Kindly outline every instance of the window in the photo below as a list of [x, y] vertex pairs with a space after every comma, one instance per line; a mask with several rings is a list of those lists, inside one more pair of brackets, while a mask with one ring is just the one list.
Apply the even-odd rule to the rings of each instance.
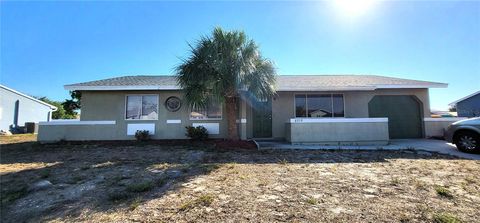
[[158, 95], [129, 95], [126, 99], [126, 120], [158, 120]]
[[213, 119], [215, 120], [222, 119], [222, 105], [216, 100], [208, 100], [210, 101], [205, 108], [194, 108], [190, 114], [190, 119], [195, 120], [200, 120]]
[[342, 94], [296, 94], [295, 97], [295, 117], [313, 117], [317, 118], [320, 117], [344, 117], [344, 100]]

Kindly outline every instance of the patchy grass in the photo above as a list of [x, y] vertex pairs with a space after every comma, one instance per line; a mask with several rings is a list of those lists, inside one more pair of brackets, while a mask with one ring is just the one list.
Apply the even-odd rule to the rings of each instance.
[[396, 186], [400, 185], [401, 182], [399, 178], [394, 177], [393, 179], [392, 177], [391, 184], [391, 185]]
[[314, 198], [311, 197], [307, 199], [306, 202], [311, 205], [315, 205], [318, 204], [318, 200]]
[[[231, 149], [219, 151], [204, 145], [164, 145], [157, 142], [137, 144], [124, 142], [114, 143], [75, 143], [41, 144], [26, 142], [2, 145], [0, 162], [1, 222], [24, 222], [41, 221], [64, 222], [179, 222], [197, 221], [202, 222], [410, 222], [459, 222], [480, 222], [480, 216], [475, 214], [480, 210], [480, 161], [466, 160], [433, 153], [428, 155], [404, 150], [398, 151], [383, 150], [379, 151], [315, 151], [243, 150]], [[54, 185], [42, 190], [28, 192], [27, 188], [43, 178], [51, 181]], [[455, 199], [439, 199], [450, 195]]]
[[37, 135], [35, 134], [13, 134], [15, 135], [5, 136], [0, 136], [0, 144], [10, 144], [28, 142], [33, 142], [37, 140]]
[[132, 197], [130, 196], [133, 196], [125, 191], [114, 191], [108, 194], [108, 200], [113, 202], [117, 202], [124, 201]]
[[151, 181], [145, 181], [143, 182], [137, 183], [133, 183], [127, 186], [127, 191], [136, 193], [145, 192], [151, 190], [154, 186], [153, 182]]
[[284, 159], [279, 159], [278, 162], [278, 164], [285, 165], [289, 163], [289, 161], [287, 159], [283, 158]]
[[222, 166], [219, 164], [202, 164], [201, 167], [204, 171], [209, 172], [219, 169]]
[[209, 194], [205, 194], [193, 200], [188, 201], [182, 204], [179, 209], [181, 211], [186, 211], [193, 208], [201, 206], [210, 206], [214, 200], [214, 198], [213, 196]]
[[49, 177], [50, 175], [50, 170], [46, 169], [42, 169], [40, 172], [40, 176], [39, 177], [44, 179]]
[[28, 191], [26, 186], [19, 186], [17, 187], [12, 189], [8, 191], [3, 191], [2, 189], [1, 196], [1, 202], [2, 206], [6, 205], [28, 194]]
[[452, 214], [448, 213], [441, 213], [439, 214], [435, 214], [433, 218], [433, 221], [436, 223], [460, 223], [462, 222], [459, 218]]
[[79, 175], [74, 175], [74, 177], [73, 175], [67, 183], [72, 184], [77, 184], [83, 181], [86, 177]]
[[141, 204], [142, 199], [137, 197], [138, 198], [136, 198], [130, 203], [129, 207], [131, 211], [132, 211], [139, 207]]
[[473, 177], [471, 176], [469, 176], [465, 178], [465, 182], [469, 184], [478, 184], [477, 180]]
[[449, 198], [453, 198], [453, 194], [445, 187], [441, 186], [436, 185], [438, 186], [435, 186], [435, 190], [438, 195], [444, 197]]

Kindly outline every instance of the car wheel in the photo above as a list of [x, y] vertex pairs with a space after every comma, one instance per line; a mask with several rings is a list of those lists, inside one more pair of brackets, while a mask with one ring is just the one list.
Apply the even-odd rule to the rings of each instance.
[[467, 152], [478, 152], [480, 149], [480, 138], [477, 134], [469, 132], [461, 132], [456, 135], [456, 137], [455, 144], [460, 151]]

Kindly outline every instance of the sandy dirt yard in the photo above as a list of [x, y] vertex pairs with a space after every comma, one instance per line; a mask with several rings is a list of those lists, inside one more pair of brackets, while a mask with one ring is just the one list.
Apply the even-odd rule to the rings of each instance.
[[0, 170], [1, 184], [1, 222], [36, 222], [41, 221], [64, 222], [82, 221], [89, 222], [480, 222], [480, 162], [414, 150], [394, 151], [263, 151], [235, 149], [219, 150], [210, 145], [163, 145], [158, 142], [141, 143], [133, 142], [71, 144], [65, 143], [41, 145], [35, 142], [8, 140], [2, 137], [1, 154]]

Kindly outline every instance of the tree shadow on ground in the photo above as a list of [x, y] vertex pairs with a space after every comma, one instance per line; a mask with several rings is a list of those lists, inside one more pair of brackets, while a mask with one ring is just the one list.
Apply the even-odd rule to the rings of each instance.
[[[133, 209], [141, 203], [160, 198], [169, 191], [178, 190], [185, 183], [197, 177], [208, 174], [226, 164], [234, 163], [241, 164], [300, 164], [323, 163], [371, 163], [386, 162], [390, 159], [459, 159], [451, 156], [432, 153], [418, 153], [413, 150], [391, 151], [380, 150], [376, 151], [350, 150], [274, 150], [216, 149], [209, 144], [161, 144], [157, 142], [143, 143], [68, 143], [42, 144], [30, 142], [7, 145], [2, 145], [0, 162], [2, 166], [0, 178], [0, 183], [2, 196], [1, 217], [2, 222], [37, 221], [78, 217], [86, 212], [109, 212], [126, 208]], [[31, 185], [42, 180], [49, 180], [53, 185], [43, 190], [32, 190]]]

